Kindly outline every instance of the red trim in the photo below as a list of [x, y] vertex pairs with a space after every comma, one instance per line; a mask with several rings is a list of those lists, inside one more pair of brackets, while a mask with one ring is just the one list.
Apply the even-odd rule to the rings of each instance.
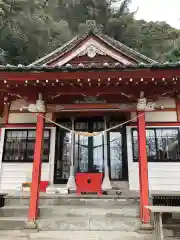
[[29, 210], [28, 221], [34, 222], [37, 219], [38, 215], [38, 210], [39, 194], [39, 190], [41, 175], [42, 157], [43, 140], [44, 136], [44, 119], [42, 116], [38, 115], [37, 117], [36, 132], [36, 139], [34, 153], [34, 160], [33, 165], [32, 180], [31, 189], [30, 202], [30, 206]]
[[148, 177], [148, 165], [147, 160], [146, 141], [146, 134], [145, 117], [145, 113], [143, 112], [138, 112], [137, 114], [138, 118], [138, 122], [137, 120], [138, 126], [138, 145], [139, 165], [139, 174], [140, 194], [140, 205], [141, 217], [141, 221], [146, 224], [147, 223], [149, 223], [150, 219], [150, 215], [149, 210], [144, 207], [148, 205], [149, 205], [149, 196]]
[[[146, 121], [146, 125], [147, 127], [152, 126], [153, 127], [154, 126], [158, 126], [156, 127], [161, 126], [165, 126], [170, 127], [168, 126], [172, 127], [175, 126], [175, 127], [179, 126], [178, 127], [180, 126], [180, 122], [149, 122], [147, 123]], [[137, 123], [130, 123], [129, 126], [136, 127], [137, 125]]]
[[[0, 80], [16, 81], [18, 82], [28, 80], [36, 81], [37, 80], [51, 80], [55, 81], [55, 79], [70, 81], [71, 80], [75, 80], [80, 79], [85, 80], [89, 78], [96, 80], [99, 78], [107, 80], [107, 78], [115, 79], [122, 78], [128, 79], [131, 78], [135, 79], [141, 83], [140, 79], [143, 78], [148, 81], [152, 81], [152, 78], [161, 78], [172, 79], [173, 77], [180, 76], [180, 69], [152, 69], [154, 70], [148, 69], [138, 69], [136, 70], [125, 70], [127, 71], [120, 70], [112, 71], [114, 70], [109, 71], [105, 70], [95, 71], [86, 70], [65, 72], [59, 71], [61, 72], [0, 72]], [[158, 80], [160, 83], [161, 81]]]
[[[134, 112], [138, 109], [134, 108], [130, 108], [124, 109], [126, 108], [121, 108], [119, 104], [113, 104], [108, 103], [110, 104], [60, 104], [61, 106], [60, 110], [58, 111], [56, 107], [58, 105], [54, 104], [53, 104], [46, 108], [50, 108], [48, 109], [48, 113], [62, 112], [68, 110], [85, 110], [86, 112], [87, 108], [89, 110], [98, 109], [111, 110], [115, 112], [119, 111], [124, 112]], [[168, 109], [159, 110], [159, 109], [154, 110], [153, 112], [175, 112], [177, 110], [174, 108], [166, 108]], [[17, 113], [21, 114], [25, 113], [29, 113], [28, 111], [24, 111], [22, 112], [19, 110], [11, 110], [10, 113]], [[150, 112], [152, 112], [153, 111], [149, 111]]]

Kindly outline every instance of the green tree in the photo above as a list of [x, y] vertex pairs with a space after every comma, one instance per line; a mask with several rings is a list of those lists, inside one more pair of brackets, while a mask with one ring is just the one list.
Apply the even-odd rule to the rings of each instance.
[[152, 22], [138, 21], [138, 22], [141, 27], [141, 32], [140, 36], [138, 40], [139, 42], [138, 50], [143, 53], [156, 60], [160, 62], [164, 62], [168, 60], [168, 55], [172, 54], [171, 53], [172, 47], [170, 43], [171, 40], [173, 40], [177, 39], [180, 35], [180, 31], [174, 28], [173, 28], [165, 22]]
[[7, 53], [7, 61], [12, 64], [27, 64], [31, 62], [45, 54], [69, 40], [72, 36], [67, 22], [62, 20], [56, 21], [54, 20], [53, 16], [49, 15], [45, 9], [43, 1], [37, 0], [25, 1], [27, 0], [19, 0], [11, 7], [11, 11], [4, 14], [5, 18], [2, 24], [1, 29], [0, 45], [3, 50]]
[[119, 41], [152, 58], [161, 62], [172, 61], [179, 61], [180, 41], [180, 31], [170, 26], [164, 22], [147, 22], [143, 20], [136, 20], [133, 13], [129, 9], [130, 0], [0, 0], [0, 63], [23, 64], [28, 64], [50, 52], [63, 44], [75, 36], [83, 33], [88, 30], [87, 20], [96, 20], [96, 31], [101, 31]]

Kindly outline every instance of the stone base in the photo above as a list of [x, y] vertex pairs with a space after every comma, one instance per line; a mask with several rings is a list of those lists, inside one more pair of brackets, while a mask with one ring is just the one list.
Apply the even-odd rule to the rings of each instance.
[[24, 229], [22, 229], [26, 232], [38, 232], [38, 228], [36, 222], [37, 221], [27, 221], [25, 224]]
[[53, 186], [49, 186], [46, 190], [46, 193], [49, 194], [56, 194], [57, 193], [57, 189]]
[[101, 187], [103, 191], [111, 190], [112, 188], [111, 183], [109, 177], [107, 177], [105, 176], [102, 183]]
[[25, 192], [30, 192], [30, 187], [22, 187], [22, 191]]
[[150, 223], [144, 224], [146, 223], [141, 223], [141, 225], [139, 227], [138, 232], [143, 233], [152, 233], [153, 229], [153, 227]]
[[58, 194], [65, 195], [69, 194], [69, 189], [68, 191], [67, 187], [61, 187], [57, 186], [59, 187], [49, 186], [46, 191], [47, 194], [53, 194], [51, 195]]
[[67, 183], [67, 189], [72, 190], [76, 190], [76, 184], [75, 177], [74, 176], [70, 176]]
[[56, 188], [56, 193], [63, 195], [68, 195], [69, 194], [69, 190], [66, 188], [62, 188], [64, 187], [60, 188]]

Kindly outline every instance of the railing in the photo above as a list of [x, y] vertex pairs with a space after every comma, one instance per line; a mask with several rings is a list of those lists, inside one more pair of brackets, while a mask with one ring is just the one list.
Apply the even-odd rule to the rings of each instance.
[[162, 196], [158, 195], [160, 196], [152, 196], [152, 205], [159, 206], [180, 206], [180, 196]]

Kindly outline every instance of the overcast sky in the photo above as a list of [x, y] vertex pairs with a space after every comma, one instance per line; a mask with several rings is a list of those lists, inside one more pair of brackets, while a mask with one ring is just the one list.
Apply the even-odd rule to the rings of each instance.
[[148, 21], [157, 21], [157, 20], [161, 21], [165, 21], [169, 23], [171, 25], [175, 27], [180, 29], [180, 0], [132, 0], [132, 2], [131, 9], [134, 10], [138, 8], [139, 7], [136, 17], [138, 19], [144, 19]]

